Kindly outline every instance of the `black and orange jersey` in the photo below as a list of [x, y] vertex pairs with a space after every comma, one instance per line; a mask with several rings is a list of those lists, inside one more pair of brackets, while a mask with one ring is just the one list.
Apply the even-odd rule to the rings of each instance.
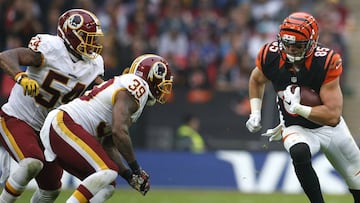
[[274, 89], [277, 93], [278, 97], [278, 104], [279, 112], [283, 119], [285, 126], [298, 125], [308, 128], [316, 128], [321, 126], [297, 115], [289, 114], [284, 107], [282, 93], [288, 85], [294, 84], [300, 86], [307, 86], [319, 93], [320, 89], [322, 85], [333, 80], [341, 75], [342, 71], [342, 61], [340, 55], [328, 48], [320, 44], [316, 48], [313, 55], [305, 59], [302, 67], [296, 71], [289, 71], [293, 64], [286, 62], [286, 56], [282, 56], [279, 51], [278, 42], [274, 40], [274, 42], [266, 44], [261, 48], [256, 59], [256, 65], [272, 83]]

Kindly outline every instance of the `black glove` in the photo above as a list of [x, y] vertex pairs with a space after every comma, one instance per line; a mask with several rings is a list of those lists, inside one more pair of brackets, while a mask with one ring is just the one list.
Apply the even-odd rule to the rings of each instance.
[[149, 176], [145, 171], [141, 169], [139, 173], [140, 174], [134, 174], [130, 182], [130, 185], [135, 189], [141, 193], [141, 194], [145, 196], [146, 194], [150, 189], [150, 185]]
[[133, 173], [132, 177], [130, 181], [128, 181], [129, 185], [130, 185], [135, 189], [145, 196], [146, 194], [150, 189], [150, 182], [148, 173], [144, 170], [138, 165], [137, 161], [133, 161], [135, 162], [129, 163], [129, 165]]

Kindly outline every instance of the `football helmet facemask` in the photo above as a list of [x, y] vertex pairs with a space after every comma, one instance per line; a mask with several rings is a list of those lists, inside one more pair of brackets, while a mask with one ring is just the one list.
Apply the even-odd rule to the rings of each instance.
[[71, 52], [73, 54], [79, 58], [86, 59], [93, 59], [97, 57], [101, 53], [102, 45], [98, 43], [100, 39], [103, 35], [99, 19], [92, 13], [86, 10], [82, 9], [72, 9], [67, 11], [60, 16], [58, 20], [57, 35], [63, 39], [67, 47]]
[[129, 72], [138, 76], [144, 79], [148, 83], [150, 90], [150, 102], [148, 102], [148, 105], [152, 105], [156, 102], [151, 102], [151, 99], [158, 102], [162, 104], [166, 103], [170, 97], [172, 92], [173, 77], [170, 70], [168, 62], [162, 57], [154, 54], [145, 54], [136, 58], [133, 62], [130, 68]]
[[[319, 36], [318, 32], [319, 32], [318, 24], [313, 16], [307, 13], [303, 12], [296, 12], [291, 14], [286, 18], [284, 20], [280, 26], [280, 31], [278, 35], [279, 50], [282, 56], [292, 63], [301, 61], [306, 58], [313, 54], [315, 48], [316, 48]], [[290, 52], [291, 45], [296, 51], [294, 52]]]

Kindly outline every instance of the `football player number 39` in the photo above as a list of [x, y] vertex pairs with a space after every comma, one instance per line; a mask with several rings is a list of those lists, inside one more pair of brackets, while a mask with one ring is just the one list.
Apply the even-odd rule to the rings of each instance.
[[[85, 93], [85, 94], [80, 97], [83, 100], [89, 100], [95, 96], [100, 92], [112, 84], [113, 84], [114, 80], [115, 79], [111, 79], [99, 85], [94, 87], [93, 89], [86, 92]], [[146, 92], [145, 86], [138, 80], [137, 79], [133, 79], [132, 84], [131, 82], [128, 86], [128, 90], [132, 92], [134, 96], [138, 99]]]
[[139, 99], [146, 91], [145, 87], [142, 84], [139, 80], [135, 79], [133, 79], [133, 83], [128, 86], [129, 90], [133, 91], [135, 94], [136, 98], [138, 98]]

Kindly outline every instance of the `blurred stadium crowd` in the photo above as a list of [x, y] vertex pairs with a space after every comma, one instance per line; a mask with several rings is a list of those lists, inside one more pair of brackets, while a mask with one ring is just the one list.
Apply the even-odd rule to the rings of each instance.
[[[311, 0], [51, 0], [0, 0], [0, 51], [27, 45], [31, 37], [39, 33], [56, 34], [58, 17], [66, 10], [70, 8], [83, 8], [94, 12], [100, 20], [105, 34], [102, 53], [105, 63], [105, 79], [121, 73], [123, 69], [129, 66], [134, 58], [145, 53], [156, 53], [166, 58], [171, 64], [175, 77], [175, 84], [174, 89], [181, 89], [187, 92], [186, 97], [189, 103], [202, 103], [207, 102], [213, 98], [215, 92], [229, 92], [236, 95], [237, 99], [234, 109], [235, 114], [247, 117], [249, 112], [249, 103], [247, 97], [247, 88], [249, 73], [255, 65], [255, 58], [258, 50], [264, 43], [276, 40], [279, 25], [286, 16], [295, 11], [306, 11], [312, 13], [317, 19], [320, 24], [320, 41], [343, 55], [344, 72], [342, 84], [345, 94], [352, 92], [346, 87], [345, 79], [348, 68], [347, 38], [354, 26], [354, 20], [347, 5], [342, 0], [323, 0], [319, 1]], [[6, 101], [14, 81], [0, 70], [0, 100], [1, 104]]]

